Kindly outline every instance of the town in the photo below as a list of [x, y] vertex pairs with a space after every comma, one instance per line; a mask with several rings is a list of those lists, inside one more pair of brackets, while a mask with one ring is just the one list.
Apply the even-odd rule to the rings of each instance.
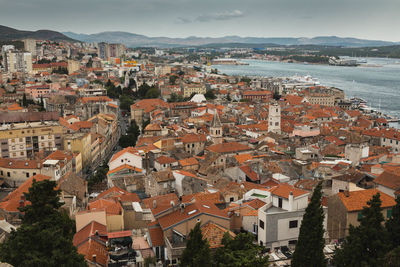
[[[400, 187], [400, 133], [396, 121], [347, 97], [342, 89], [328, 86], [310, 77], [294, 77], [230, 76], [218, 71], [219, 64], [241, 64], [239, 54], [260, 59], [260, 51], [250, 48], [130, 48], [118, 43], [91, 43], [26, 39], [1, 46], [0, 91], [0, 186], [0, 242], [6, 244], [15, 233], [29, 225], [30, 209], [42, 206], [33, 202], [35, 194], [53, 196], [46, 191], [46, 181], [53, 181], [60, 201], [54, 206], [74, 223], [73, 245], [89, 266], [196, 266], [196, 262], [187, 264], [189, 250], [200, 245], [189, 245], [197, 231], [207, 243], [215, 262], [229, 260], [221, 256], [230, 247], [235, 255], [233, 242], [248, 239], [253, 259], [264, 263], [230, 266], [268, 266], [307, 266], [293, 264], [300, 255], [295, 245], [302, 246], [300, 229], [313, 202], [322, 210], [323, 260], [331, 266], [342, 266], [337, 255], [348, 258], [346, 246], [353, 244], [348, 237], [370, 225], [363, 219], [371, 215], [375, 207], [382, 218], [375, 231], [386, 222], [400, 219], [400, 202], [396, 202]], [[379, 255], [372, 254], [366, 266], [386, 255], [393, 247], [380, 246]], [[378, 234], [367, 238], [384, 238]]]

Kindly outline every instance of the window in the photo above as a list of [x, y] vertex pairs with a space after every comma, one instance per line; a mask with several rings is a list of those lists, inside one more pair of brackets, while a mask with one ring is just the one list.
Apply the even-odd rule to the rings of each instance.
[[234, 197], [230, 197], [230, 202], [233, 202], [234, 201]]
[[29, 173], [27, 171], [26, 176], [28, 179], [29, 177]]
[[291, 245], [296, 245], [297, 244], [297, 240], [289, 240], [288, 244]]
[[392, 209], [388, 209], [387, 212], [387, 218], [391, 218], [392, 216]]
[[292, 220], [294, 221], [289, 221], [289, 228], [297, 228], [298, 226], [298, 220]]
[[10, 172], [7, 172], [7, 177], [10, 177]]
[[359, 212], [358, 215], [358, 220], [361, 220], [362, 218], [363, 217], [361, 212]]
[[282, 208], [282, 204], [283, 202], [282, 198], [279, 198], [278, 201], [278, 207], [281, 208]]
[[264, 221], [260, 220], [259, 221], [259, 225], [261, 229], [264, 229], [265, 225], [264, 227]]

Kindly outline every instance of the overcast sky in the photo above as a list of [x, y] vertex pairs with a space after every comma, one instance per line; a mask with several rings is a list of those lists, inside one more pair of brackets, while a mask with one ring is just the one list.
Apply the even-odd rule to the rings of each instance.
[[400, 0], [106, 0], [0, 0], [0, 24], [19, 29], [29, 30], [48, 29], [60, 31], [72, 31], [78, 33], [96, 33], [104, 31], [125, 31], [152, 36], [184, 37], [193, 36], [206, 36], [215, 37], [229, 35], [268, 37], [308, 37], [334, 35], [345, 37], [354, 37], [395, 41], [400, 41]]

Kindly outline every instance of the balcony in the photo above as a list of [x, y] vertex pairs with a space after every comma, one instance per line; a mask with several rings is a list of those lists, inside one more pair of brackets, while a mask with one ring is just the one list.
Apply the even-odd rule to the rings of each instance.
[[165, 242], [169, 259], [173, 259], [180, 258], [183, 252], [186, 247], [186, 239], [180, 239], [172, 237], [165, 237]]

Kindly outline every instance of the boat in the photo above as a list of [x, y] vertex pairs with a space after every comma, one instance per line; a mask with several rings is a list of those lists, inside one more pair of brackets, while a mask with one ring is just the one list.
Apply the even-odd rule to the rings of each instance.
[[298, 82], [303, 83], [310, 83], [316, 85], [320, 85], [320, 81], [316, 78], [313, 78], [313, 77], [309, 75], [304, 75], [306, 76], [293, 76], [292, 79]]

